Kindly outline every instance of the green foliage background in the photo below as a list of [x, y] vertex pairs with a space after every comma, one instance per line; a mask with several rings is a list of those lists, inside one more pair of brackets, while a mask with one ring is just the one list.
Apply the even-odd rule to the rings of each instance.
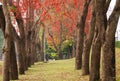
[[115, 46], [118, 48], [120, 48], [120, 41], [116, 41]]

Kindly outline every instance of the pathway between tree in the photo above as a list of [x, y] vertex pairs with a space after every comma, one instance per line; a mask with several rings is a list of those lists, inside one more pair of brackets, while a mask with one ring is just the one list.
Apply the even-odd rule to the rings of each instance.
[[80, 71], [76, 71], [74, 68], [74, 59], [71, 59], [67, 60], [62, 60], [54, 61], [50, 61], [47, 63], [37, 63], [30, 68], [29, 68], [28, 72], [27, 70], [25, 75], [21, 75], [19, 76], [19, 80], [16, 81], [88, 81], [88, 76], [81, 76], [81, 71], [79, 70]]

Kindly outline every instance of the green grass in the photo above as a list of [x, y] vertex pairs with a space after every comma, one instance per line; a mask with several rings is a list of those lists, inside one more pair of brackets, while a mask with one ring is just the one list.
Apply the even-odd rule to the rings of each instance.
[[76, 71], [74, 68], [74, 59], [69, 59], [71, 60], [63, 60], [51, 61], [47, 63], [42, 63], [38, 62], [40, 63], [35, 63], [35, 65], [28, 69], [30, 70], [26, 71], [26, 75], [20, 75], [19, 80], [15, 80], [18, 81], [88, 81], [88, 76], [79, 76], [81, 75], [81, 71], [80, 70]]
[[120, 48], [120, 41], [116, 41], [115, 44], [116, 47], [119, 48]]
[[[14, 80], [17, 81], [90, 81], [88, 80], [89, 76], [81, 76], [81, 70], [77, 70], [76, 72], [74, 65], [75, 65], [74, 61], [75, 63], [75, 59], [69, 59], [67, 60], [62, 60], [50, 61], [47, 63], [40, 63], [42, 62], [34, 63], [36, 64], [32, 66], [27, 70], [25, 75], [19, 75], [19, 80]], [[116, 73], [117, 77], [117, 81], [120, 81], [120, 49], [118, 48], [116, 48], [116, 67], [117, 69], [116, 68], [117, 75]], [[1, 77], [3, 76], [0, 76], [0, 81], [1, 81]], [[1, 67], [1, 62], [0, 65]]]

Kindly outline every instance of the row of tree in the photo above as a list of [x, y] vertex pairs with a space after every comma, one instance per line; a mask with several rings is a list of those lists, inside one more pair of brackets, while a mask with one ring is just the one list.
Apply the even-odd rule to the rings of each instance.
[[[83, 9], [80, 16], [80, 20], [77, 27], [77, 37], [76, 54], [76, 69], [82, 69], [82, 75], [90, 75], [89, 77], [89, 81], [99, 81], [100, 79], [100, 67], [102, 63], [102, 68], [101, 81], [116, 81], [116, 70], [115, 65], [116, 67], [115, 60], [115, 34], [120, 14], [120, 1], [118, 0], [116, 0], [116, 3], [113, 11], [109, 18], [107, 19], [106, 13], [107, 13], [111, 0], [92, 0], [91, 4], [90, 3], [91, 0], [85, 0], [84, 3]], [[92, 6], [91, 13], [91, 17], [89, 30], [88, 35], [84, 36], [84, 28], [85, 26], [86, 16], [88, 12], [89, 5], [93, 5]], [[90, 53], [91, 50], [91, 55]], [[103, 61], [100, 61], [101, 60]]]
[[[20, 10], [20, 8], [21, 8], [19, 4], [20, 4], [20, 0], [19, 0], [15, 3], [13, 3], [13, 0], [3, 0], [2, 3], [2, 5], [0, 5], [0, 27], [2, 30], [4, 36], [4, 40], [3, 57], [3, 81], [7, 81], [14, 80], [18, 79], [18, 73], [21, 74], [25, 74], [25, 71], [32, 65], [33, 65], [36, 60], [37, 56], [36, 53], [38, 49], [41, 53], [41, 47], [39, 37], [39, 29], [38, 25], [40, 24], [36, 23], [39, 21], [32, 21], [30, 20], [34, 19], [33, 9], [29, 3], [29, 20], [26, 20], [26, 24], [23, 18], [23, 16]], [[16, 27], [12, 27], [16, 24], [17, 22]], [[12, 21], [16, 21], [14, 22], [12, 24]]]
[[[27, 69], [36, 61], [37, 57], [37, 52], [41, 53], [40, 54], [41, 61], [44, 61], [45, 44], [45, 40], [46, 41], [55, 48], [56, 51], [59, 59], [63, 59], [62, 52], [62, 46], [66, 40], [69, 40], [73, 42], [72, 47], [72, 56], [75, 56], [75, 67], [77, 70], [82, 69], [82, 75], [86, 75], [90, 74], [90, 76], [89, 80], [91, 81], [95, 81], [100, 80], [100, 65], [101, 55], [102, 57], [102, 81], [115, 81], [116, 77], [115, 68], [115, 39], [114, 37], [118, 21], [120, 14], [120, 0], [116, 0], [116, 4], [114, 9], [109, 19], [107, 19], [106, 14], [108, 10], [111, 0], [51, 0], [53, 1], [45, 0], [3, 0], [2, 3], [3, 4], [0, 8], [0, 26], [2, 30], [4, 36], [5, 44], [4, 42], [3, 55], [4, 62], [3, 65], [3, 81], [8, 81], [11, 79], [18, 79], [18, 71], [19, 71], [20, 74], [24, 74]], [[11, 22], [15, 20], [15, 22], [17, 22], [17, 29], [12, 26], [16, 23], [11, 23]], [[42, 30], [42, 36], [39, 35]], [[18, 65], [17, 67], [17, 63], [18, 61]], [[89, 32], [88, 30], [89, 27]], [[102, 49], [102, 54], [101, 52]], [[91, 50], [91, 55], [90, 53]], [[17, 69], [18, 66], [18, 70]]]

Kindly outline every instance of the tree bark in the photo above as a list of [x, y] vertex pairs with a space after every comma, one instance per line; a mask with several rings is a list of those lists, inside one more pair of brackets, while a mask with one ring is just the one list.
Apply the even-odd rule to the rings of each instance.
[[12, 36], [11, 29], [12, 26], [11, 25], [10, 14], [8, 10], [7, 1], [8, 0], [2, 0], [3, 6], [2, 4], [4, 14], [5, 16], [5, 20], [6, 24], [5, 29], [5, 44], [3, 50], [3, 80], [1, 81], [9, 81], [10, 80], [9, 73], [10, 60], [10, 56], [11, 44], [12, 37], [11, 34]]
[[45, 62], [44, 61], [45, 56], [44, 58], [45, 55], [44, 50], [45, 50], [44, 48], [45, 38], [45, 26], [43, 26], [42, 36], [41, 47], [41, 61]]
[[90, 76], [89, 81], [99, 81], [100, 77], [100, 61], [101, 47], [100, 38], [98, 35], [96, 38], [95, 37], [92, 45], [92, 49], [91, 60], [90, 72]]
[[36, 53], [36, 33], [35, 35], [36, 31], [34, 30], [32, 30], [31, 41], [31, 50], [32, 48], [31, 53], [31, 65], [33, 65], [35, 61]]
[[10, 79], [13, 80], [17, 80], [18, 78], [18, 70], [17, 63], [15, 50], [15, 46], [13, 41], [11, 41], [11, 45], [10, 56]]
[[[90, 20], [90, 27], [89, 27], [89, 31], [86, 39], [85, 42], [84, 42], [85, 44], [84, 43], [83, 54], [82, 54], [82, 75], [88, 75], [89, 74], [89, 58], [90, 58], [91, 43], [92, 44], [92, 41], [94, 36], [94, 30], [95, 30], [95, 9], [94, 9], [94, 6], [92, 7], [92, 16], [91, 16], [91, 20]], [[93, 4], [94, 5], [94, 4]]]
[[18, 24], [20, 36], [19, 39], [15, 40], [19, 42], [20, 40], [21, 42], [20, 46], [21, 44], [21, 50], [22, 50], [20, 54], [24, 56], [23, 57], [22, 59], [24, 60], [24, 70], [27, 70], [28, 69], [27, 62], [27, 58], [26, 47], [25, 49], [26, 45], [25, 42], [25, 38], [26, 34], [25, 36], [25, 32], [24, 28], [25, 30], [24, 26], [25, 28], [22, 18], [20, 13], [19, 18], [16, 18], [16, 20]]
[[72, 57], [75, 57], [76, 55], [76, 40], [77, 36], [76, 38], [76, 32], [74, 31], [73, 39], [72, 52]]
[[104, 7], [105, 9], [105, 2], [107, 1], [103, 0], [95, 0], [94, 4], [95, 2], [95, 7], [96, 21], [96, 30], [92, 46], [91, 62], [90, 70], [90, 74], [89, 81], [99, 81], [100, 79], [100, 62], [101, 50], [101, 46], [104, 40], [104, 33], [106, 25], [106, 21], [105, 23], [106, 17], [106, 13]]
[[[10, 68], [9, 66], [10, 78], [12, 80], [17, 80], [18, 78], [18, 70], [17, 65], [16, 56], [14, 44], [14, 41], [9, 41], [11, 42], [10, 51]], [[0, 7], [1, 11], [0, 19], [1, 23], [1, 28], [5, 39], [5, 17], [3, 13], [2, 6]], [[14, 37], [16, 37], [15, 35]], [[12, 39], [14, 39], [13, 37]], [[12, 28], [12, 25], [11, 26]], [[13, 32], [14, 32], [14, 31], [13, 30]], [[13, 33], [12, 34], [13, 36]]]
[[63, 56], [61, 52], [61, 48], [63, 41], [62, 37], [63, 39], [63, 25], [61, 21], [60, 22], [60, 30], [59, 39], [59, 43], [57, 52], [58, 54], [58, 58], [61, 59], [63, 58]]
[[91, 0], [87, 0], [89, 1], [85, 1], [84, 4], [83, 10], [81, 15], [80, 18], [80, 22], [78, 23], [77, 30], [77, 39], [76, 50], [76, 54], [75, 65], [75, 69], [79, 70], [80, 68], [81, 70], [82, 64], [82, 55], [83, 49], [84, 35], [84, 28], [87, 15], [88, 11], [88, 8]]
[[18, 65], [19, 74], [25, 74], [24, 64], [25, 66], [24, 61], [22, 52], [21, 41], [19, 40], [18, 39], [15, 43], [16, 52], [18, 56], [18, 63], [19, 67]]
[[109, 19], [107, 24], [107, 28], [105, 36], [105, 41], [103, 45], [103, 50], [102, 48], [103, 52], [102, 67], [102, 81], [116, 81], [116, 74], [115, 59], [115, 34], [117, 26], [118, 20], [119, 20], [120, 12], [120, 7], [119, 3], [120, 5], [120, 0], [116, 0], [116, 5]]

